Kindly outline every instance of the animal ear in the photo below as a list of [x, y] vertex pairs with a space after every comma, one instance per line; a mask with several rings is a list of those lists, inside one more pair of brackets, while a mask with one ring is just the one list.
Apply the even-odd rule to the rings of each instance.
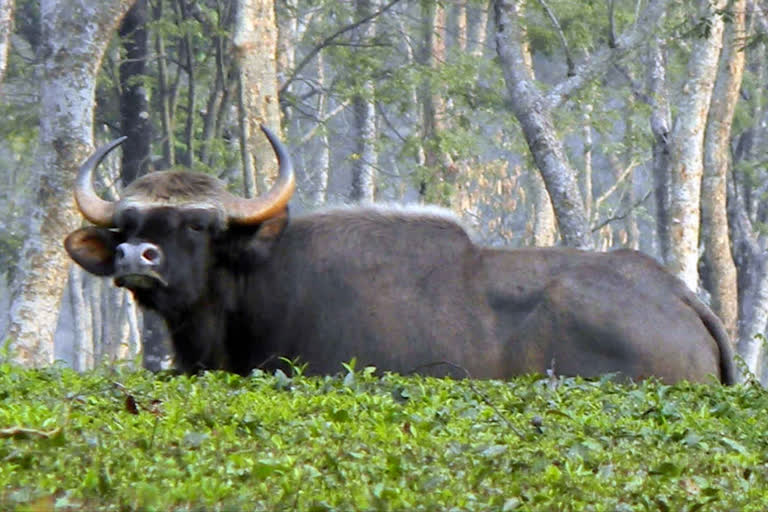
[[64, 242], [65, 249], [73, 260], [90, 273], [101, 276], [114, 275], [115, 268], [114, 261], [115, 249], [120, 242], [117, 233], [108, 229], [89, 226], [77, 230], [68, 235]]
[[258, 230], [249, 245], [249, 249], [255, 259], [261, 262], [269, 258], [273, 246], [280, 236], [288, 223], [289, 217], [287, 208], [279, 214], [265, 221], [259, 226]]

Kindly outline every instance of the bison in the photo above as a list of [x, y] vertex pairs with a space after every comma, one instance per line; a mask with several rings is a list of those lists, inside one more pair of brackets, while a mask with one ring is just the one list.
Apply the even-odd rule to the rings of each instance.
[[629, 250], [602, 253], [563, 248], [500, 249], [477, 246], [451, 214], [441, 209], [369, 206], [328, 209], [291, 218], [287, 206], [296, 182], [288, 153], [274, 134], [264, 129], [279, 162], [279, 176], [272, 188], [260, 198], [242, 198], [228, 192], [221, 181], [206, 174], [171, 170], [148, 173], [125, 188], [119, 201], [105, 201], [95, 193], [92, 183], [95, 168], [123, 139], [116, 140], [98, 149], [79, 169], [74, 195], [81, 214], [95, 226], [79, 228], [66, 238], [65, 247], [72, 259], [92, 274], [114, 277], [114, 283], [131, 291], [141, 306], [158, 311], [169, 327], [177, 368], [188, 373], [213, 368], [246, 374], [256, 368], [275, 368], [284, 358], [301, 360], [312, 374], [336, 373], [351, 358], [382, 371], [455, 375], [456, 368], [476, 378], [505, 378], [554, 368], [558, 374], [590, 377], [614, 372], [631, 379], [655, 377], [668, 382], [681, 380], [735, 382], [732, 350], [721, 322], [687, 287], [648, 256]]

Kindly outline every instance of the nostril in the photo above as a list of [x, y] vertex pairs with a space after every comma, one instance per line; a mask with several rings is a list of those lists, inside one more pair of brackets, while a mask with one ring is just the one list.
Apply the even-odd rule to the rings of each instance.
[[121, 243], [120, 245], [118, 245], [115, 252], [116, 254], [116, 258], [119, 259], [124, 259], [125, 257], [125, 252], [123, 247]]

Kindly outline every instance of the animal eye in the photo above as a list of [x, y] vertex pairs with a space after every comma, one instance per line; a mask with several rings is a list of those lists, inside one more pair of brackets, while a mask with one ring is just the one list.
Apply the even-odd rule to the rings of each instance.
[[200, 232], [204, 230], [204, 227], [202, 223], [196, 222], [192, 222], [188, 224], [188, 229], [195, 232]]

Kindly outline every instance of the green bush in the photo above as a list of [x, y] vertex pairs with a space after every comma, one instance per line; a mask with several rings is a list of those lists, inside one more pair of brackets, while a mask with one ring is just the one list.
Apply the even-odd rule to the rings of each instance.
[[0, 379], [0, 509], [25, 510], [537, 510], [629, 510], [767, 510], [768, 502], [765, 425], [768, 419], [768, 396], [759, 386], [681, 385], [669, 386], [652, 381], [635, 384], [528, 376], [509, 381], [469, 381], [388, 375], [377, 378], [369, 368], [326, 378], [257, 374], [247, 378], [215, 372], [197, 376], [154, 375], [119, 367], [80, 374], [64, 368], [28, 370], [2, 363]]

